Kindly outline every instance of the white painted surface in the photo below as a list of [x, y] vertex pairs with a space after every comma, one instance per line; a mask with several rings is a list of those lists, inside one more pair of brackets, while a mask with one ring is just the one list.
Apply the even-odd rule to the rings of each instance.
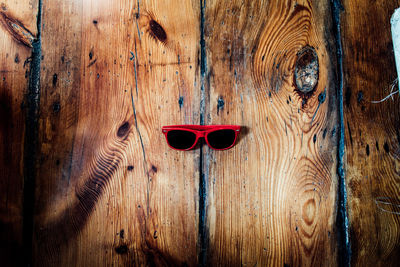
[[[397, 73], [399, 81], [400, 81], [400, 32], [400, 8], [396, 9], [391, 18], [391, 28], [393, 43], [394, 52], [396, 65]], [[399, 83], [399, 92], [400, 90], [400, 82]]]

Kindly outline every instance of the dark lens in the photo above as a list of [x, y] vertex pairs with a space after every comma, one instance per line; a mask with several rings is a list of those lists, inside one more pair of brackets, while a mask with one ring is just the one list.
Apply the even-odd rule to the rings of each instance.
[[196, 135], [193, 133], [188, 131], [178, 130], [172, 130], [167, 133], [167, 137], [169, 145], [174, 148], [179, 149], [188, 149], [188, 148], [192, 147], [196, 139]]
[[235, 138], [235, 131], [231, 129], [223, 129], [225, 130], [220, 130], [214, 131], [212, 132], [207, 135], [207, 139], [210, 146], [216, 149], [224, 149], [229, 147], [234, 144]]

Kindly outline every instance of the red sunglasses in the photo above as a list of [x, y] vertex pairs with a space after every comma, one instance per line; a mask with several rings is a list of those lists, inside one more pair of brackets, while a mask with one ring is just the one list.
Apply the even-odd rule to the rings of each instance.
[[232, 125], [206, 125], [208, 126], [200, 125], [175, 125], [171, 126], [166, 126], [162, 127], [162, 131], [166, 138], [168, 145], [172, 148], [178, 150], [188, 150], [193, 149], [198, 142], [199, 138], [204, 137], [206, 142], [208, 146], [215, 150], [225, 150], [233, 147], [236, 141], [238, 135], [240, 131], [240, 126]]

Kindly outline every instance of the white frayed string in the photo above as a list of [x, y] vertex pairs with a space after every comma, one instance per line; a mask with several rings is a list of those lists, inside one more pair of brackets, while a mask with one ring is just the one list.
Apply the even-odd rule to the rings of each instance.
[[375, 199], [375, 202], [378, 208], [382, 211], [393, 214], [398, 215], [400, 215], [400, 212], [392, 211], [386, 209], [379, 206], [379, 204], [389, 205], [393, 206], [397, 208], [400, 208], [400, 205], [398, 204], [394, 204], [387, 201], [390, 201], [390, 198], [384, 197], [379, 197]]
[[390, 94], [388, 95], [384, 98], [378, 101], [371, 101], [371, 103], [375, 103], [374, 104], [383, 102], [390, 98], [392, 98], [393, 101], [393, 95], [397, 94], [398, 93], [400, 92], [398, 91], [394, 91], [394, 89], [396, 85], [398, 82], [398, 78], [397, 78], [392, 82], [391, 87]]

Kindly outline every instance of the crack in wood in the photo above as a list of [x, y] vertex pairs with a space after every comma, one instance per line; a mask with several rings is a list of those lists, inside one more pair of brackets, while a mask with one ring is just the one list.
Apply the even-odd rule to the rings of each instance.
[[[146, 199], [147, 205], [147, 210], [146, 216], [148, 217], [150, 213], [150, 183], [151, 179], [149, 173], [149, 169], [147, 164], [145, 147], [144, 146], [143, 139], [139, 128], [138, 125], [134, 100], [133, 91], [132, 86], [131, 89], [131, 103], [133, 111], [134, 119], [135, 126], [137, 134], [138, 134], [142, 150], [143, 158], [143, 162], [145, 174], [147, 177]], [[136, 40], [135, 43], [135, 53], [131, 52], [131, 60], [134, 60], [134, 69], [135, 79], [136, 97], [138, 97], [138, 88], [137, 67], [137, 53]], [[146, 236], [147, 228], [147, 219], [145, 216], [144, 221], [145, 219], [145, 224], [144, 237]]]
[[[207, 205], [208, 183], [208, 170], [207, 166], [208, 157], [204, 151], [203, 147], [201, 145], [200, 150], [199, 173], [199, 225], [198, 240], [199, 244], [198, 261], [199, 266], [207, 266], [207, 257], [209, 233], [207, 226]], [[205, 33], [205, 8], [206, 0], [200, 0], [200, 77], [201, 81], [200, 102], [200, 124], [204, 125], [206, 95], [205, 91], [205, 87], [207, 68], [206, 50]]]
[[[32, 53], [30, 65], [29, 80], [29, 85], [26, 99], [27, 113], [25, 121], [24, 159], [24, 177], [23, 200], [23, 231], [22, 235], [23, 239], [23, 254], [25, 265], [32, 265], [33, 226], [34, 220], [35, 187], [36, 183], [37, 150], [39, 135], [39, 119], [40, 97], [40, 69], [42, 53], [41, 40], [42, 3], [42, 0], [38, 0], [37, 30], [37, 38], [35, 39], [32, 34], [24, 31], [26, 28], [19, 24], [18, 28], [12, 28], [22, 30], [19, 32], [15, 31], [11, 34], [17, 33], [17, 35], [12, 35], [18, 40], [27, 46], [32, 47]], [[27, 36], [32, 36], [32, 38], [24, 38]], [[4, 13], [1, 13], [1, 17], [4, 17]]]
[[340, 0], [331, 0], [331, 7], [336, 44], [336, 49], [338, 72], [337, 70], [338, 89], [337, 87], [338, 93], [339, 130], [338, 145], [338, 159], [337, 172], [339, 181], [338, 182], [338, 210], [336, 222], [338, 228], [339, 266], [350, 266], [351, 256], [351, 247], [349, 233], [349, 221], [347, 211], [347, 189], [346, 187], [344, 159], [345, 155], [344, 116], [343, 109], [343, 82], [344, 78], [343, 63], [343, 52], [341, 40], [341, 24], [340, 15], [343, 10], [343, 7]]

